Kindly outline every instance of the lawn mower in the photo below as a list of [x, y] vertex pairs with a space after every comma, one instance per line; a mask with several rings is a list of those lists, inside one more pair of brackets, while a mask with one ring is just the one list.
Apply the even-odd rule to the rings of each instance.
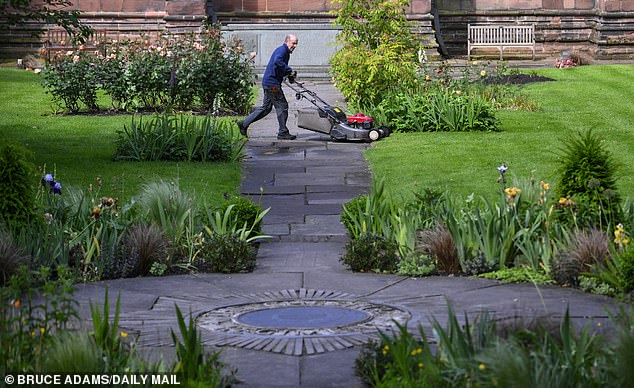
[[388, 127], [383, 126], [379, 127], [375, 127], [374, 119], [361, 113], [357, 113], [352, 116], [347, 116], [341, 108], [329, 104], [322, 99], [314, 92], [307, 89], [302, 83], [298, 82], [292, 77], [288, 77], [284, 82], [288, 87], [294, 91], [297, 100], [306, 99], [314, 105], [314, 107], [299, 108], [297, 115], [297, 127], [329, 135], [333, 139], [337, 141], [361, 141], [372, 142], [388, 136], [391, 132]]

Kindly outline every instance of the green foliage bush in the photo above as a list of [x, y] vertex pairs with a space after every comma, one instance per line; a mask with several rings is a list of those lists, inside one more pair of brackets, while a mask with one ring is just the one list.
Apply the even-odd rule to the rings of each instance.
[[383, 97], [384, 92], [392, 88], [409, 88], [415, 84], [418, 70], [417, 53], [419, 42], [417, 38], [411, 31], [412, 25], [406, 18], [406, 9], [410, 1], [402, 0], [387, 2], [379, 0], [359, 1], [334, 0], [333, 4], [342, 5], [335, 11], [337, 18], [334, 23], [342, 28], [337, 38], [342, 47], [329, 59], [336, 84], [349, 103], [355, 106], [378, 103]]
[[117, 160], [148, 161], [158, 160], [193, 161], [238, 161], [242, 156], [242, 152], [245, 142], [234, 130], [227, 119], [215, 118], [208, 116], [201, 119], [192, 116], [161, 114], [145, 120], [141, 117], [137, 120], [133, 117], [130, 125], [117, 132], [118, 136], [116, 140], [117, 146], [114, 157]]
[[169, 110], [176, 109], [199, 110], [215, 113], [221, 110], [242, 114], [248, 111], [253, 102], [252, 89], [255, 79], [251, 58], [244, 52], [240, 40], [224, 41], [220, 29], [216, 26], [209, 26], [197, 34], [164, 35], [151, 38], [146, 36], [139, 39], [103, 42], [105, 54], [88, 52], [82, 46], [69, 48], [67, 52], [57, 55], [43, 72], [43, 85], [53, 96], [53, 101], [73, 113], [79, 112], [82, 103], [90, 110], [98, 109], [96, 102], [97, 91], [102, 90], [111, 97], [114, 110]]
[[603, 229], [620, 222], [622, 217], [620, 196], [617, 190], [616, 183], [617, 164], [600, 137], [588, 130], [570, 136], [564, 143], [561, 153], [561, 163], [559, 169], [559, 181], [557, 185], [557, 194], [562, 198], [569, 198], [571, 202], [561, 202], [558, 211], [560, 219], [578, 227], [599, 227]]
[[32, 182], [34, 175], [35, 169], [33, 165], [30, 161], [30, 156], [27, 150], [17, 144], [5, 142], [0, 148], [0, 182], [4, 182], [0, 186], [0, 220], [26, 222], [30, 218], [33, 213], [35, 204], [34, 197], [35, 191]]
[[340, 261], [354, 271], [365, 272], [373, 271], [380, 272], [393, 272], [397, 270], [399, 262], [398, 249], [397, 245], [393, 242], [379, 235], [366, 233], [348, 242], [345, 248], [345, 252]]
[[256, 251], [253, 245], [249, 242], [242, 238], [236, 233], [220, 234], [214, 233], [205, 238], [195, 266], [202, 272], [220, 272], [225, 273], [246, 272], [250, 272], [254, 269], [256, 261]]
[[259, 233], [261, 230], [261, 217], [259, 217], [262, 212], [262, 208], [247, 197], [235, 196], [226, 201], [219, 210], [223, 213], [226, 212], [227, 208], [233, 205], [231, 212], [235, 218], [235, 224], [239, 227], [246, 226], [247, 229], [251, 229], [255, 233]]
[[99, 87], [97, 82], [96, 75], [92, 61], [84, 55], [80, 56], [71, 50], [59, 61], [46, 67], [42, 73], [42, 81], [43, 85], [52, 96], [53, 100], [56, 104], [65, 106], [67, 110], [73, 113], [79, 112], [82, 103], [91, 111], [98, 111], [97, 100], [97, 91]]

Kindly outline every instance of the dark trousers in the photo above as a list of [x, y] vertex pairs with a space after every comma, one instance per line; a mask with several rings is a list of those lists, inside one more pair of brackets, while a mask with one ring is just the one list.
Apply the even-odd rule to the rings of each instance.
[[243, 122], [245, 128], [268, 115], [274, 106], [275, 109], [279, 126], [278, 135], [284, 135], [289, 133], [286, 123], [288, 118], [288, 103], [283, 92], [279, 86], [263, 86], [264, 96], [262, 105], [256, 108]]

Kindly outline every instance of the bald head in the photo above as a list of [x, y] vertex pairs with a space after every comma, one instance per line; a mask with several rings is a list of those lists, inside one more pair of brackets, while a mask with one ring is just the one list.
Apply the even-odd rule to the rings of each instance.
[[286, 35], [284, 42], [287, 46], [290, 52], [292, 53], [298, 44], [298, 38], [293, 34], [288, 34], [290, 35]]

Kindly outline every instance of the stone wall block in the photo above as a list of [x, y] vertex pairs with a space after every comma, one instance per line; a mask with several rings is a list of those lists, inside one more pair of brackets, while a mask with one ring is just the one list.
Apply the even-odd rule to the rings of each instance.
[[[240, 10], [247, 12], [260, 12], [266, 10], [267, 4], [267, 0], [243, 0], [242, 3], [242, 9]], [[234, 1], [234, 3], [241, 3], [238, 1]], [[238, 4], [237, 8], [240, 8]]]
[[290, 3], [290, 10], [293, 12], [324, 12], [328, 11], [327, 3], [330, 1], [322, 0], [291, 0]]
[[621, 9], [621, 2], [618, 0], [606, 0], [604, 4], [605, 10], [605, 11], [610, 12], [619, 12]]
[[99, 0], [78, 0], [74, 2], [78, 4], [72, 8], [75, 9], [79, 9], [83, 12], [97, 12], [101, 11], [101, 1]]
[[147, 10], [149, 1], [147, 0], [124, 0], [122, 10], [124, 12], [144, 12]]
[[562, 9], [563, 7], [563, 0], [543, 0], [542, 5], [543, 9]]
[[431, 1], [429, 0], [414, 0], [411, 2], [410, 13], [413, 14], [426, 14], [430, 12], [431, 10]]
[[593, 9], [595, 6], [595, 0], [576, 0], [575, 3], [575, 9], [582, 10], [586, 10]]
[[124, 4], [124, 0], [112, 0], [108, 1], [102, 2], [101, 9], [101, 11], [106, 12], [122, 12], [123, 10]]
[[266, 11], [273, 12], [288, 12], [292, 9], [291, 8], [290, 4], [292, 0], [267, 0], [267, 2]]
[[217, 12], [228, 12], [241, 11], [241, 2], [237, 2], [232, 0], [214, 0], [214, 10]]
[[206, 6], [205, 1], [199, 0], [171, 0], [166, 2], [166, 7], [165, 9], [168, 15], [172, 16], [179, 15], [189, 16], [198, 15], [206, 15]]
[[621, 10], [625, 12], [630, 12], [634, 11], [634, 0], [623, 0]]

